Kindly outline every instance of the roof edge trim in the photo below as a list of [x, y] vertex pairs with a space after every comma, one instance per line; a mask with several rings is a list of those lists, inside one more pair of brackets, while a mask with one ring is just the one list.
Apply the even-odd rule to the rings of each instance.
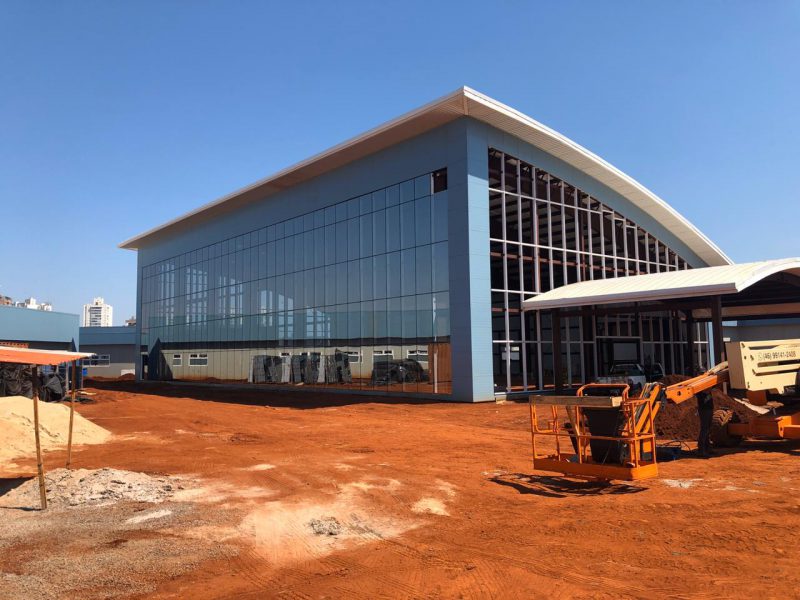
[[117, 246], [122, 249], [136, 250], [135, 243], [140, 240], [207, 210], [224, 203], [233, 198], [255, 189], [288, 174], [309, 166], [318, 161], [333, 155], [345, 149], [398, 126], [440, 105], [457, 98], [464, 96], [467, 88], [462, 87], [439, 98], [390, 120], [301, 161], [293, 164], [275, 173], [217, 199], [206, 203], [195, 209], [173, 219], [163, 224], [150, 229], [127, 240]]
[[[460, 117], [465, 116], [501, 129], [515, 123], [521, 125], [521, 131], [505, 130], [510, 134], [536, 146], [534, 141], [526, 139], [526, 132], [540, 140], [542, 136], [553, 145], [543, 150], [588, 175], [621, 196], [668, 228], [674, 228], [673, 234], [705, 264], [714, 265], [732, 264], [730, 258], [695, 226], [670, 205], [638, 182], [595, 154], [561, 134], [526, 115], [465, 85], [454, 91], [279, 171], [126, 240], [118, 246], [123, 249], [138, 249], [142, 241], [247, 194], [264, 187], [265, 195], [269, 195], [268, 184], [280, 185], [280, 180], [296, 174], [295, 183], [303, 176], [309, 179], [380, 150], [388, 144], [397, 143]], [[337, 163], [335, 157], [346, 150], [351, 151]], [[438, 111], [438, 119], [419, 120]]]

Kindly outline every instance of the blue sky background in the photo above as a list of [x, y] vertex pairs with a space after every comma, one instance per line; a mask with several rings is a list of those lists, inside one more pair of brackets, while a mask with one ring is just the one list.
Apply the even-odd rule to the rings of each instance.
[[469, 85], [531, 116], [589, 148], [663, 197], [738, 261], [800, 255], [800, 59], [800, 1], [757, 1], [453, 2], [198, 2], [16, 2], [1, 0], [0, 5], [0, 219], [0, 293], [19, 299], [30, 295], [53, 302], [57, 310], [76, 312], [94, 296], [101, 295], [114, 306], [116, 324], [135, 312], [135, 253], [116, 248], [119, 242], [464, 85]]

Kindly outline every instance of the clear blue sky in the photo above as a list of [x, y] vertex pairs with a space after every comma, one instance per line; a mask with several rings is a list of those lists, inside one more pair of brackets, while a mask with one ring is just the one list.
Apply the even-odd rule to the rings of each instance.
[[519, 109], [589, 148], [663, 197], [738, 261], [800, 255], [800, 1], [758, 1], [452, 2], [278, 2], [38, 2], [1, 0], [0, 5], [0, 231], [0, 292], [18, 299], [30, 295], [53, 302], [58, 310], [76, 312], [95, 295], [114, 305], [117, 324], [135, 311], [135, 253], [116, 249], [119, 242], [466, 84]]

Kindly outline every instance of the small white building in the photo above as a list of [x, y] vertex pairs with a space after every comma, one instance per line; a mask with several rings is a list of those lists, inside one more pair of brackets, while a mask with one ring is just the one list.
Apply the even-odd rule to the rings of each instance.
[[16, 303], [15, 306], [34, 310], [50, 311], [54, 310], [52, 304], [48, 302], [38, 303], [34, 297], [31, 297]]
[[83, 308], [83, 316], [82, 327], [111, 327], [113, 318], [113, 307], [105, 303], [103, 297], [95, 297], [91, 304], [85, 304]]

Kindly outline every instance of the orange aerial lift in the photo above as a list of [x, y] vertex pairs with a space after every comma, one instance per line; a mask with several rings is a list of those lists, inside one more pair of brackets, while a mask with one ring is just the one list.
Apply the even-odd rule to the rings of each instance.
[[535, 395], [529, 398], [534, 469], [600, 479], [637, 480], [656, 476], [658, 472], [654, 422], [664, 401], [679, 404], [713, 388], [728, 385], [744, 392], [751, 406], [761, 407], [762, 413], [742, 423], [731, 410], [723, 408], [715, 411], [711, 439], [717, 445], [734, 445], [749, 437], [780, 439], [800, 439], [800, 411], [780, 415], [775, 404], [768, 401], [768, 392], [784, 394], [787, 387], [793, 387], [800, 394], [800, 339], [760, 342], [739, 342], [726, 344], [728, 360], [699, 376], [668, 386], [650, 382], [634, 395], [627, 383], [596, 383], [583, 385], [574, 396], [557, 396]]

